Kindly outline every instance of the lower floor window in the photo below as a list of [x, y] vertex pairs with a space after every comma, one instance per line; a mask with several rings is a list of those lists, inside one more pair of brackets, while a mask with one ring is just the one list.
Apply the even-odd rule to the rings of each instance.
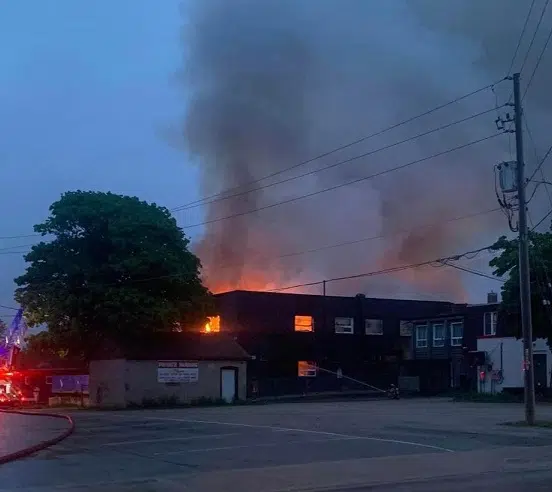
[[307, 361], [298, 361], [298, 377], [316, 377], [317, 375], [317, 368], [316, 363]]

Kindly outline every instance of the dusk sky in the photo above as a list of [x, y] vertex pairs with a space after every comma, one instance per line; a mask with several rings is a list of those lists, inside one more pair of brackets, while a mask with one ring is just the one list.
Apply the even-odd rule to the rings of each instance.
[[[229, 113], [229, 127], [238, 127], [248, 144], [234, 147], [253, 153], [256, 144], [271, 156], [261, 161], [255, 154], [245, 175], [272, 172], [419, 113], [503, 77], [520, 31], [520, 17], [510, 16], [507, 24], [498, 21], [494, 29], [473, 25], [472, 18], [490, 15], [479, 2], [453, 2], [456, 9], [433, 10], [424, 2], [354, 3], [359, 15], [322, 1], [314, 12], [307, 3], [271, 3], [273, 10], [242, 0], [230, 5], [219, 1], [191, 2], [196, 8], [183, 15], [181, 0], [95, 0], [91, 2], [20, 0], [3, 2], [0, 24], [0, 168], [2, 180], [0, 238], [0, 317], [9, 322], [15, 312], [13, 278], [24, 272], [23, 255], [37, 239], [32, 226], [47, 218], [49, 205], [69, 190], [98, 190], [131, 195], [172, 208], [197, 200], [206, 186], [218, 191], [226, 186], [227, 169], [205, 166], [203, 176], [189, 159], [184, 148], [196, 145], [196, 155], [210, 166], [210, 154], [227, 155], [216, 131], [221, 112], [215, 105], [235, 96], [226, 89], [250, 76], [258, 100], [247, 101], [250, 113]], [[251, 263], [249, 252], [265, 249], [275, 256], [373, 235], [386, 230], [399, 230], [416, 215], [415, 227], [495, 207], [492, 164], [509, 156], [507, 137], [479, 148], [426, 165], [425, 169], [440, 185], [431, 184], [421, 172], [414, 188], [408, 171], [370, 183], [247, 217], [258, 229], [235, 235], [232, 220], [228, 231], [246, 244], [239, 252]], [[391, 241], [359, 246], [356, 253], [341, 249], [317, 255], [302, 256], [282, 267], [284, 285], [357, 273], [386, 265], [384, 252], [400, 257], [400, 244]], [[489, 219], [452, 225], [430, 252], [419, 251], [432, 259], [489, 244], [508, 227], [499, 213]], [[494, 113], [461, 130], [454, 128], [441, 138], [412, 144], [373, 165], [420, 156], [494, 131]], [[360, 160], [348, 168], [262, 194], [257, 206], [366, 174], [366, 162]], [[543, 63], [527, 101], [540, 154], [545, 127], [537, 123], [550, 106], [545, 74], [550, 65]], [[407, 129], [410, 134], [489, 107], [495, 100], [490, 91], [441, 117]], [[483, 302], [487, 291], [501, 288], [498, 282], [451, 271], [466, 288], [471, 302]], [[370, 296], [394, 296], [401, 278], [381, 291], [383, 277], [357, 286]], [[181, 225], [202, 222], [205, 211], [200, 208], [175, 214]], [[402, 293], [432, 294], [430, 283], [419, 291], [420, 279], [406, 278], [412, 285]], [[204, 26], [183, 41], [187, 23], [197, 20]], [[464, 265], [489, 272], [488, 256]], [[185, 66], [196, 70], [188, 86], [178, 76]], [[404, 206], [403, 192], [415, 193], [416, 211]], [[285, 45], [281, 32], [296, 33], [295, 44]], [[190, 38], [197, 43], [186, 66], [184, 60]], [[195, 242], [204, 232], [201, 227], [185, 231]], [[173, 138], [181, 133], [189, 108], [188, 138]], [[468, 192], [448, 200], [460, 182]], [[299, 55], [290, 73], [298, 79], [288, 79], [288, 63]], [[202, 246], [216, 248], [225, 241], [212, 240]], [[479, 170], [465, 179], [469, 162]], [[263, 112], [273, 104], [274, 122]], [[509, 86], [502, 86], [499, 97], [508, 96]], [[202, 103], [213, 112], [205, 119]], [[403, 138], [407, 131], [393, 134], [392, 139]], [[287, 150], [281, 157], [270, 148]], [[210, 213], [229, 215], [221, 208]], [[234, 158], [240, 164], [251, 156]], [[210, 261], [216, 274], [219, 265]], [[373, 146], [391, 141], [380, 139]], [[326, 35], [330, 25], [334, 35]]]
[[[3, 238], [33, 234], [33, 225], [46, 218], [49, 205], [68, 189], [100, 190], [133, 195], [171, 207], [194, 200], [198, 197], [197, 176], [183, 154], [167, 143], [168, 128], [178, 126], [185, 108], [185, 101], [174, 80], [182, 61], [180, 0], [131, 0], [80, 2], [61, 0], [46, 2], [23, 0], [3, 3], [0, 19], [0, 50], [2, 61], [0, 76], [0, 153], [2, 182], [0, 226], [0, 304], [14, 307], [12, 278], [23, 272], [24, 262], [19, 251], [27, 250], [37, 237]], [[11, 311], [0, 307], [0, 315], [12, 315]]]

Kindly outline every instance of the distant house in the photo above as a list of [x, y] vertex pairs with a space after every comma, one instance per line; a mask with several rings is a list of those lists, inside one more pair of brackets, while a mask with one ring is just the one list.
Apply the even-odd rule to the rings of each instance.
[[491, 295], [486, 304], [471, 305], [467, 304], [454, 304], [434, 316], [414, 318], [410, 320], [412, 333], [405, 374], [418, 377], [420, 391], [427, 393], [438, 393], [451, 389], [477, 390], [479, 359], [482, 355], [478, 353], [478, 338], [497, 336], [503, 332], [504, 326], [499, 317], [499, 302]]
[[133, 345], [126, 344], [125, 348], [113, 347], [97, 354], [94, 360], [90, 361], [90, 377], [89, 381], [90, 405], [100, 407], [125, 407], [129, 405], [139, 405], [149, 402], [170, 401], [174, 403], [189, 403], [199, 399], [224, 400], [229, 401], [246, 399], [247, 362], [250, 358], [246, 351], [232, 338], [219, 333], [208, 334], [174, 332], [170, 333], [158, 333]]

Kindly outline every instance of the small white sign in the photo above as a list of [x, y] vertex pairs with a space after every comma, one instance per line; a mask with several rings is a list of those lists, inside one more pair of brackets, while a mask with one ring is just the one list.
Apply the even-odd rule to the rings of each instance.
[[199, 366], [198, 362], [190, 361], [158, 361], [157, 377], [158, 383], [194, 383], [198, 381], [199, 377]]

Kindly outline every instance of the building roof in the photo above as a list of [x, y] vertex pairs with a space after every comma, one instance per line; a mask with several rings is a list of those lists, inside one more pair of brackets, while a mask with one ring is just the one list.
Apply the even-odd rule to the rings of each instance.
[[448, 308], [441, 311], [438, 311], [430, 315], [411, 317], [407, 321], [418, 321], [422, 320], [444, 318], [457, 317], [464, 316], [468, 307], [468, 304], [451, 304]]
[[449, 318], [465, 316], [472, 312], [480, 312], [488, 310], [492, 310], [496, 311], [501, 303], [483, 303], [481, 304], [453, 304], [447, 309], [430, 316], [424, 316], [412, 317], [407, 321], [417, 321], [430, 319]]
[[110, 347], [98, 352], [94, 358], [99, 359], [125, 358], [129, 360], [183, 360], [242, 361], [252, 358], [233, 338], [220, 333], [213, 333], [209, 334], [197, 333], [172, 332], [170, 333], [158, 333], [127, 344], [123, 347]]
[[214, 294], [215, 298], [222, 298], [231, 296], [240, 295], [255, 297], [286, 297], [290, 298], [294, 297], [298, 298], [343, 299], [355, 299], [359, 298], [371, 302], [387, 303], [387, 302], [411, 304], [427, 304], [448, 306], [455, 303], [444, 300], [434, 300], [412, 299], [397, 298], [371, 297], [360, 294], [350, 296], [314, 294], [290, 292], [276, 291], [258, 291], [237, 289], [229, 291], [221, 292]]
[[[432, 301], [397, 299], [371, 298], [362, 296], [346, 297], [273, 292], [233, 291], [216, 295], [216, 304], [221, 317], [224, 331], [283, 332], [290, 328], [294, 315], [311, 315], [320, 321], [334, 316], [354, 316], [377, 319], [392, 318], [404, 320], [430, 317], [457, 309], [458, 305], [444, 301]], [[237, 323], [243, 324], [240, 328]]]

